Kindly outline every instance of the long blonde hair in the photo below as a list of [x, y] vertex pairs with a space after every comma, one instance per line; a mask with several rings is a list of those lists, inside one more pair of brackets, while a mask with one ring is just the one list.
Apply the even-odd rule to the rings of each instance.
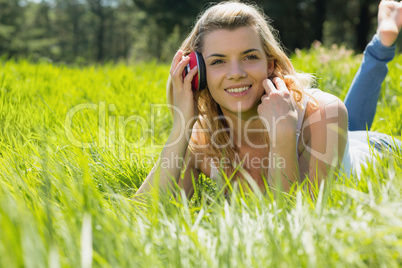
[[[304, 93], [304, 89], [310, 87], [313, 80], [312, 75], [297, 73], [278, 41], [276, 32], [269, 23], [269, 19], [260, 8], [254, 5], [242, 3], [238, 1], [229, 1], [219, 3], [209, 7], [205, 12], [201, 13], [194, 27], [182, 44], [180, 49], [187, 55], [192, 51], [202, 52], [204, 37], [208, 34], [214, 31], [223, 29], [232, 30], [245, 26], [252, 27], [259, 36], [267, 59], [274, 62], [274, 70], [270, 78], [279, 77], [284, 80], [296, 103], [300, 108]], [[212, 97], [207, 86], [207, 88], [201, 92], [198, 103], [199, 116], [197, 122], [201, 128], [206, 129], [210, 131], [201, 133], [201, 140], [197, 141], [193, 139], [190, 148], [197, 143], [210, 144], [202, 150], [207, 156], [216, 157], [224, 156], [232, 160], [233, 165], [237, 148], [234, 146], [227, 146], [220, 148], [211, 144], [212, 133], [215, 133], [214, 140], [217, 145], [231, 144], [230, 135], [227, 131], [221, 131], [230, 127], [225, 119], [219, 106]], [[169, 78], [167, 86], [167, 100], [173, 105], [172, 92], [172, 85]]]

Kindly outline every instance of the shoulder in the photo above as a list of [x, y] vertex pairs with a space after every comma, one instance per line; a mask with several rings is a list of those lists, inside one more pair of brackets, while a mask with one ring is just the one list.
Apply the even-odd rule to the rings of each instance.
[[323, 174], [327, 174], [328, 168], [338, 166], [342, 161], [347, 142], [348, 117], [346, 108], [343, 102], [337, 97], [328, 93], [320, 91], [315, 91], [310, 100], [306, 108], [306, 115], [303, 122], [302, 133], [302, 142], [298, 143], [299, 155], [299, 165], [301, 174], [308, 174], [310, 179], [316, 177], [320, 179]]
[[320, 90], [316, 90], [312, 93], [306, 108], [306, 112], [305, 121], [310, 117], [310, 122], [318, 123], [318, 121], [322, 121], [322, 123], [331, 122], [337, 122], [343, 125], [346, 124], [347, 126], [348, 116], [346, 107], [340, 99], [332, 94]]
[[348, 117], [347, 110], [343, 102], [338, 97], [320, 90], [316, 90], [311, 96], [307, 105], [302, 127], [302, 141], [299, 142], [299, 152], [302, 151], [307, 144], [311, 145], [314, 144], [319, 147], [325, 148], [329, 142], [342, 141], [341, 143], [346, 140], [348, 125]]

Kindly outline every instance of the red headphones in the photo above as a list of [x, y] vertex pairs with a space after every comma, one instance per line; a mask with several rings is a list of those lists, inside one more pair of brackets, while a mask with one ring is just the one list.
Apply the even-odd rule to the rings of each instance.
[[185, 68], [183, 72], [183, 78], [188, 74], [190, 70], [194, 68], [196, 66], [198, 66], [198, 71], [196, 75], [194, 77], [192, 81], [192, 89], [195, 91], [205, 89], [207, 85], [206, 74], [206, 70], [205, 63], [203, 59], [202, 54], [194, 51], [187, 55], [191, 58], [189, 63]]

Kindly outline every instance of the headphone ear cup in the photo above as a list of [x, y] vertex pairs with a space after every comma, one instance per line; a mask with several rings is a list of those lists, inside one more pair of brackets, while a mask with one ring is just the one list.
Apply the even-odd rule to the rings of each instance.
[[197, 60], [198, 72], [198, 88], [195, 90], [201, 90], [206, 88], [207, 87], [206, 70], [206, 66], [203, 58], [201, 53], [197, 52], [195, 52]]

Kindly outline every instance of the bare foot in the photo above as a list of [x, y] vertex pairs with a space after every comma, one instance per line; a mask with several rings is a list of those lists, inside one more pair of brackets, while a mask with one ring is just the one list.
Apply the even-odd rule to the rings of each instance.
[[379, 37], [382, 44], [388, 47], [393, 45], [398, 36], [400, 30], [402, 26], [402, 2], [398, 2], [386, 0], [382, 0], [379, 5], [378, 16], [378, 26], [377, 33]]

